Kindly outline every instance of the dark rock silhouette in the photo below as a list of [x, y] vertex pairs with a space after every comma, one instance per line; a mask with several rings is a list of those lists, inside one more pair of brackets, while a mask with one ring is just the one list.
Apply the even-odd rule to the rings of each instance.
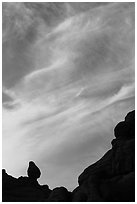
[[38, 168], [32, 160], [31, 162], [30, 160], [29, 165], [27, 172], [29, 178], [35, 180], [36, 180], [40, 177], [41, 173], [39, 168]]
[[34, 202], [66, 202], [64, 201], [81, 202], [134, 202], [135, 200], [135, 110], [127, 114], [124, 121], [117, 124], [114, 130], [114, 134], [116, 138], [111, 141], [112, 147], [101, 159], [84, 170], [78, 179], [79, 186], [70, 193], [65, 187], [58, 187], [52, 190], [49, 189], [48, 185], [40, 185], [37, 180], [40, 177], [41, 173], [39, 169], [32, 160], [29, 162], [29, 166], [27, 172], [29, 177], [23, 177], [15, 178], [7, 174], [5, 169], [2, 170], [2, 201], [13, 202], [29, 201]]
[[83, 201], [99, 201], [97, 202], [104, 201], [124, 201], [122, 202], [131, 201], [135, 201], [135, 173], [134, 175], [135, 169], [135, 129], [135, 111], [131, 111], [133, 112], [128, 113], [124, 121], [121, 122], [115, 127], [114, 132], [116, 138], [112, 142], [112, 149], [107, 152], [101, 159], [94, 164], [85, 169], [83, 173], [78, 177], [79, 186], [76, 192], [77, 193], [73, 192], [73, 201], [80, 201], [82, 196]]
[[49, 202], [60, 202], [71, 201], [71, 192], [70, 192], [64, 187], [58, 187], [54, 189], [53, 189], [48, 199]]
[[36, 166], [34, 162], [30, 162], [29, 164], [28, 173], [29, 177], [22, 177], [22, 176], [17, 179], [7, 174], [5, 169], [2, 170], [2, 200], [6, 202], [27, 202], [44, 201], [48, 198], [51, 191], [48, 186], [49, 185], [39, 185], [38, 181], [37, 183], [37, 178], [39, 178], [41, 173], [40, 172], [39, 168]]
[[35, 186], [39, 186], [37, 179], [39, 178], [41, 174], [40, 170], [33, 161], [30, 161], [29, 164], [29, 168], [28, 166], [27, 172], [29, 180], [29, 183], [31, 183], [31, 185]]

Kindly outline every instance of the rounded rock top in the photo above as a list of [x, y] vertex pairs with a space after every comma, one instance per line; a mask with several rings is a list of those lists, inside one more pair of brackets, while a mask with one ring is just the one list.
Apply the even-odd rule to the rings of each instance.
[[29, 165], [27, 172], [29, 178], [34, 179], [38, 179], [39, 178], [41, 174], [40, 170], [32, 160], [31, 162], [30, 160]]

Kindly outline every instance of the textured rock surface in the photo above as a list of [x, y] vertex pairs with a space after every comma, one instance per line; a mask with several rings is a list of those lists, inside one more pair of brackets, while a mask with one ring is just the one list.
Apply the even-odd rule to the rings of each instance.
[[70, 193], [66, 188], [62, 187], [58, 187], [52, 190], [49, 189], [48, 185], [40, 185], [37, 181], [41, 174], [39, 169], [33, 161], [29, 162], [28, 177], [19, 177], [18, 179], [11, 176], [6, 173], [6, 170], [2, 169], [2, 200], [7, 202], [23, 201], [27, 201], [56, 202], [63, 202], [67, 201], [80, 202], [106, 202], [104, 201], [116, 202], [120, 201], [125, 202], [131, 202], [135, 201], [135, 111], [131, 111], [133, 112], [128, 113], [124, 121], [118, 123], [114, 130], [115, 138], [112, 142], [112, 149], [107, 152], [101, 159], [92, 165], [85, 169], [83, 173], [79, 176], [78, 180], [79, 186]]

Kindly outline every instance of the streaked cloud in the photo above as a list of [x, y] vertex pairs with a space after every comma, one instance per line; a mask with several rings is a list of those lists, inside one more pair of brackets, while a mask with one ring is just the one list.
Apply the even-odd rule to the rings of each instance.
[[[58, 17], [57, 23], [45, 23], [48, 17], [40, 17], [40, 11], [44, 12], [40, 4], [30, 4], [29, 7], [22, 3], [13, 3], [10, 11], [14, 10], [17, 14], [23, 6], [22, 13], [16, 16], [18, 24], [22, 27], [24, 33], [21, 42], [18, 38], [11, 42], [6, 44], [6, 34], [4, 34], [3, 65], [4, 72], [3, 83], [3, 93], [11, 99], [3, 102], [3, 166], [10, 173], [16, 176], [24, 174], [29, 160], [34, 160], [42, 170], [43, 174], [40, 180], [41, 183], [47, 182], [52, 187], [59, 185], [65, 185], [71, 189], [77, 184], [76, 178], [80, 172], [88, 165], [94, 162], [102, 156], [110, 146], [110, 143], [113, 137], [113, 129], [117, 122], [123, 119], [127, 112], [134, 109], [134, 4], [130, 3], [113, 3], [103, 6], [86, 10], [80, 6], [80, 12], [76, 11], [72, 4], [62, 5], [61, 9], [67, 9], [68, 13]], [[34, 32], [35, 36], [30, 43], [31, 34], [27, 37], [28, 28], [23, 28], [19, 16], [23, 19], [24, 26], [28, 26], [24, 20], [26, 12], [28, 12], [29, 17], [37, 13], [40, 27], [36, 23]], [[48, 4], [52, 7], [48, 18], [52, 19], [51, 15], [55, 6], [57, 14], [59, 16], [59, 5]], [[30, 31], [32, 24], [30, 20]], [[9, 31], [4, 31], [10, 34]]]

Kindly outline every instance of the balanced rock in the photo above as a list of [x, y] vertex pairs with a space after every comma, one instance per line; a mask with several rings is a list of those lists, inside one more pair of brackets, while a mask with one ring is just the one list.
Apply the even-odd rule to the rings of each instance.
[[30, 160], [29, 165], [27, 172], [29, 178], [32, 179], [36, 180], [40, 177], [41, 173], [40, 170], [32, 160], [31, 162]]
[[42, 186], [36, 181], [38, 180], [34, 180], [28, 177], [23, 177], [15, 178], [7, 174], [5, 170], [2, 170], [2, 201], [5, 202], [37, 202], [41, 201], [44, 202], [48, 198], [51, 191], [48, 186], [49, 185], [42, 185]]

